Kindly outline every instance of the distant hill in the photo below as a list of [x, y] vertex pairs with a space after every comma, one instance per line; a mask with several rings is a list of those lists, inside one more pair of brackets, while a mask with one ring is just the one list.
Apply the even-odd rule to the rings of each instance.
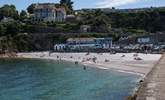
[[142, 8], [137, 8], [123, 9], [118, 9], [111, 7], [113, 8], [93, 8], [89, 9], [91, 8], [85, 9], [74, 10], [77, 12], [87, 12], [85, 11], [90, 12], [94, 12], [98, 10], [100, 10], [105, 13], [111, 13], [114, 12], [112, 13], [116, 12], [127, 13], [135, 13], [145, 11], [149, 11], [158, 10], [165, 9], [165, 7], [156, 7]]
[[[133, 29], [137, 29], [144, 30], [148, 32], [160, 32], [165, 31], [165, 7], [151, 7], [149, 8], [145, 8], [127, 9], [117, 9], [113, 8], [91, 9], [86, 9], [76, 10], [76, 12], [84, 17], [85, 24], [93, 24], [90, 22], [96, 23], [97, 26], [101, 24], [97, 23], [96, 22], [96, 21], [100, 21], [100, 23], [105, 24], [103, 25], [107, 24], [106, 25], [110, 24], [112, 28], [116, 28]], [[91, 21], [95, 19], [97, 20], [93, 21]], [[107, 18], [106, 19], [106, 20], [103, 19]], [[101, 23], [103, 22], [105, 22], [105, 23]], [[97, 27], [96, 29], [98, 29]], [[99, 19], [96, 19], [97, 18]]]

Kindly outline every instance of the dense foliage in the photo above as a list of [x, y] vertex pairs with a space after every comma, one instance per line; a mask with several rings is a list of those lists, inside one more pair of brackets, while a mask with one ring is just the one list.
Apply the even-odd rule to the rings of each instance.
[[150, 32], [164, 31], [165, 29], [164, 22], [165, 24], [165, 9], [154, 9], [151, 11], [143, 11], [135, 13], [121, 13], [115, 12], [117, 13], [111, 13], [107, 15], [112, 19], [113, 23], [112, 25], [114, 25], [111, 27], [115, 27], [119, 28], [120, 27], [127, 28], [142, 29], [147, 31]]
[[33, 13], [34, 13], [35, 4], [32, 4], [28, 6], [27, 9], [28, 13], [32, 14]]
[[63, 5], [65, 5], [68, 9], [69, 7], [69, 10], [73, 11], [73, 3], [75, 3], [70, 0], [60, 0], [60, 4]]
[[[76, 16], [76, 20], [75, 18], [74, 21], [59, 22], [35, 22], [31, 21], [26, 11], [22, 10], [19, 14], [14, 5], [4, 5], [4, 6], [0, 8], [0, 51], [3, 50], [29, 51], [39, 51], [53, 49], [53, 45], [56, 43], [65, 43], [65, 42], [67, 38], [76, 37], [108, 37], [113, 36], [114, 40], [118, 40], [121, 35], [126, 34], [130, 36], [140, 36], [138, 35], [160, 32], [164, 32], [165, 30], [165, 8], [151, 8], [146, 10], [132, 11], [130, 12], [117, 10], [110, 12], [107, 13], [100, 10], [88, 11], [79, 12]], [[55, 5], [57, 6], [61, 6], [61, 5], [69, 8], [69, 10], [72, 10], [72, 6], [73, 2], [70, 0], [61, 0], [61, 4]], [[89, 33], [80, 33], [80, 29], [81, 25], [87, 25], [91, 26], [91, 29]], [[34, 3], [27, 8], [28, 13], [33, 13]]]
[[[144, 30], [148, 32], [153, 32], [164, 31], [165, 29], [164, 22], [165, 24], [165, 8], [150, 8], [150, 10], [141, 10], [136, 12], [132, 11], [133, 12], [122, 12], [118, 11], [107, 13], [102, 12], [98, 10], [91, 12], [85, 11], [87, 12], [82, 12], [84, 13], [80, 15], [84, 17], [85, 17], [84, 22], [86, 24], [92, 24], [94, 27], [95, 23], [97, 26], [103, 23], [105, 25], [111, 25], [112, 28], [120, 28], [133, 29], [137, 29]], [[100, 24], [97, 25], [97, 23], [98, 23]], [[89, 22], [92, 21], [94, 22]]]
[[0, 19], [2, 19], [4, 17], [11, 17], [15, 19], [18, 19], [19, 17], [18, 11], [17, 11], [15, 6], [13, 5], [4, 5], [4, 6], [0, 8]]

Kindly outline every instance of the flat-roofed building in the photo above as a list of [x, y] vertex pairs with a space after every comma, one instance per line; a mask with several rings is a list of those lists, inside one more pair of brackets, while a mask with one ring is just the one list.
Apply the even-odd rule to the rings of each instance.
[[141, 36], [137, 37], [137, 43], [142, 44], [154, 44], [158, 42], [158, 41], [156, 37], [151, 35], [147, 35], [149, 36]]
[[67, 44], [70, 49], [77, 49], [81, 50], [90, 49], [110, 49], [112, 46], [112, 38], [70, 38], [67, 40]]
[[110, 37], [108, 38], [71, 38], [67, 39], [66, 43], [64, 44], [55, 44], [54, 46], [54, 50], [57, 51], [66, 51], [64, 50], [69, 51], [75, 50], [82, 51], [97, 50], [97, 49], [102, 50], [107, 50], [111, 49], [112, 45], [112, 38]]
[[65, 44], [55, 44], [54, 46], [54, 50], [57, 51], [62, 51], [66, 50], [67, 45]]

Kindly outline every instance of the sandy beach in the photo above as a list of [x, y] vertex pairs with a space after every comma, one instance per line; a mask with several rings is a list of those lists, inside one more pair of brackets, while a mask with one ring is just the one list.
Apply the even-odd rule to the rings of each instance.
[[61, 60], [73, 62], [77, 62], [84, 65], [88, 66], [95, 67], [102, 69], [108, 69], [115, 70], [128, 73], [136, 74], [140, 75], [144, 77], [148, 74], [157, 62], [161, 57], [161, 54], [147, 54], [137, 53], [139, 54], [133, 53], [119, 53], [115, 54], [105, 53], [53, 53], [49, 54], [49, 52], [35, 52], [31, 53], [18, 53], [17, 56], [23, 58], [35, 58], [44, 59]]

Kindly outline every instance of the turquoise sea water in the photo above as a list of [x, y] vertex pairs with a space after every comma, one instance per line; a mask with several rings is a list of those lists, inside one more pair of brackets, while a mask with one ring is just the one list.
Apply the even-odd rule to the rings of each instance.
[[59, 63], [55, 61], [49, 60], [24, 59], [24, 60], [17, 59], [13, 60], [5, 59], [7, 60], [2, 59], [4, 60], [0, 60], [0, 100], [124, 100], [130, 93], [131, 95], [132, 90], [136, 87], [139, 76], [134, 75], [130, 74], [116, 72], [109, 70], [103, 70], [95, 68], [88, 67], [86, 70], [83, 70], [83, 66], [81, 65], [76, 65], [72, 63], [68, 62], [61, 62]]

